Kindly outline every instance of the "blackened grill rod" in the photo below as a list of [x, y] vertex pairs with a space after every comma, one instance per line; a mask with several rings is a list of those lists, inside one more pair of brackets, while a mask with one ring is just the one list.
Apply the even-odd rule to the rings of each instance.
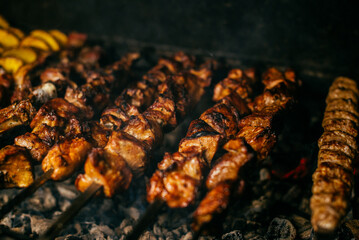
[[49, 240], [54, 239], [54, 237], [58, 235], [69, 222], [91, 199], [102, 187], [103, 186], [94, 182], [87, 189], [87, 190], [79, 195], [72, 204], [51, 226], [46, 232], [44, 235], [39, 238], [39, 240]]

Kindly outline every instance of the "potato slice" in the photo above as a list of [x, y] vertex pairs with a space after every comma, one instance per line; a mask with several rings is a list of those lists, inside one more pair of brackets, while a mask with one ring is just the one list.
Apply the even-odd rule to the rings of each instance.
[[37, 60], [37, 55], [35, 51], [33, 49], [29, 48], [17, 48], [13, 49], [10, 49], [5, 51], [2, 55], [4, 57], [15, 57], [20, 59], [27, 64], [31, 63]]
[[3, 18], [0, 14], [0, 28], [8, 29], [7, 28], [9, 27], [9, 23], [4, 19], [6, 18]]
[[23, 47], [30, 47], [41, 50], [46, 51], [50, 51], [50, 48], [48, 44], [43, 40], [39, 38], [32, 36], [27, 36], [21, 41], [20, 46]]
[[0, 45], [5, 48], [14, 48], [18, 46], [19, 44], [19, 39], [12, 33], [6, 30], [2, 29], [0, 29]]
[[56, 39], [58, 43], [60, 43], [61, 46], [66, 46], [68, 41], [68, 39], [67, 35], [60, 31], [56, 29], [53, 29], [48, 31], [50, 35]]
[[51, 36], [52, 35], [46, 32], [47, 31], [39, 30], [35, 30], [31, 32], [30, 35], [38, 38], [43, 40], [44, 41], [50, 46], [51, 50], [55, 51], [59, 51], [60, 49], [59, 43], [55, 40], [55, 38]]
[[0, 60], [0, 66], [2, 66], [5, 70], [6, 72], [10, 73], [14, 73], [23, 65], [23, 61], [21, 59], [14, 57], [1, 57]]
[[18, 37], [19, 39], [23, 39], [25, 35], [22, 30], [21, 30], [17, 28], [9, 27], [7, 30]]

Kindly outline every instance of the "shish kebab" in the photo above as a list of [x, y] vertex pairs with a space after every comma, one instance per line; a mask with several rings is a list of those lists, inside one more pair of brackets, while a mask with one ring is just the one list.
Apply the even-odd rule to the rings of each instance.
[[[91, 130], [90, 134], [96, 134], [100, 135], [105, 133], [94, 123], [82, 124], [82, 120], [86, 119], [80, 109], [62, 98], [56, 98], [49, 101], [41, 108], [31, 123], [33, 131], [20, 136], [15, 139], [15, 145], [8, 145], [0, 150], [0, 167], [1, 187], [27, 187], [1, 208], [0, 213], [0, 218], [10, 211], [27, 197], [32, 194], [48, 180], [52, 177], [54, 170], [52, 169], [45, 173], [34, 181], [33, 178], [33, 164], [39, 163], [46, 155], [52, 145], [56, 146], [61, 143], [68, 147], [79, 147], [83, 150], [84, 146], [79, 143], [86, 142], [81, 134], [87, 133]], [[81, 155], [77, 156], [71, 156], [75, 159], [60, 159], [59, 163], [67, 165], [69, 169], [76, 170], [81, 164]], [[74, 138], [74, 142], [66, 141]], [[129, 64], [130, 62], [126, 61], [122, 64]], [[88, 95], [86, 100], [90, 100]]]
[[269, 68], [263, 75], [263, 83], [265, 86], [263, 95], [256, 97], [254, 101], [249, 105], [253, 113], [240, 120], [239, 125], [239, 131], [234, 139], [229, 140], [223, 147], [227, 152], [216, 161], [209, 174], [206, 181], [206, 185], [208, 192], [194, 212], [194, 222], [191, 227], [197, 232], [200, 233], [206, 225], [210, 223], [216, 215], [223, 213], [228, 206], [231, 195], [240, 178], [240, 172], [243, 171], [244, 166], [255, 159], [260, 161], [266, 158], [273, 148], [277, 140], [279, 123], [284, 114], [292, 105], [295, 99], [298, 82], [292, 70], [287, 70], [283, 74], [274, 68]]
[[171, 129], [178, 125], [179, 121], [186, 115], [191, 107], [199, 101], [204, 92], [204, 88], [210, 85], [211, 79], [213, 61], [208, 61], [201, 65], [199, 69], [191, 68], [178, 74], [171, 74], [166, 76], [166, 81], [157, 86], [158, 94], [154, 101], [143, 113], [135, 112], [123, 125], [120, 129], [112, 131], [111, 135], [105, 147], [101, 148], [93, 148], [87, 158], [84, 168], [85, 173], [78, 176], [75, 183], [78, 189], [85, 192], [77, 198], [74, 202], [59, 218], [40, 239], [50, 239], [58, 234], [65, 222], [66, 222], [79, 211], [83, 204], [86, 203], [89, 195], [93, 195], [101, 189], [101, 193], [107, 197], [112, 197], [116, 192], [125, 190], [129, 187], [133, 177], [142, 175], [144, 170], [148, 163], [151, 154], [155, 148], [161, 142], [164, 131]]
[[237, 123], [240, 117], [249, 114], [249, 110], [247, 105], [253, 92], [253, 86], [255, 83], [254, 70], [250, 69], [245, 72], [239, 69], [234, 69], [229, 72], [228, 77], [217, 84], [214, 93], [214, 100], [218, 103], [204, 112], [199, 119], [192, 121], [187, 132], [186, 137], [182, 139], [178, 152], [172, 154], [166, 153], [162, 162], [158, 164], [159, 168], [152, 177], [148, 189], [148, 200], [152, 203], [144, 215], [135, 226], [132, 232], [128, 237], [130, 239], [137, 239], [147, 225], [154, 214], [150, 214], [165, 202], [172, 207], [184, 207], [193, 202], [196, 190], [203, 177], [204, 172], [219, 147], [227, 140], [233, 137], [237, 131]]
[[317, 143], [319, 147], [317, 168], [313, 175], [312, 196], [310, 200], [310, 206], [312, 213], [311, 222], [314, 232], [319, 236], [333, 236], [347, 213], [351, 198], [352, 190], [354, 183], [354, 170], [358, 165], [357, 155], [358, 143], [357, 139], [358, 135], [359, 117], [358, 107], [359, 101], [359, 92], [357, 84], [354, 80], [343, 77], [338, 77], [334, 81], [329, 89], [328, 95], [326, 99], [326, 106], [322, 123], [324, 131]]
[[[121, 93], [128, 103], [123, 102], [121, 106], [116, 109], [110, 108], [104, 111], [101, 120], [101, 124], [94, 121], [87, 123], [90, 125], [80, 123], [73, 115], [80, 113], [80, 109], [63, 99], [54, 99], [44, 106], [45, 110], [39, 112], [32, 122], [41, 122], [33, 125], [40, 126], [40, 129], [52, 128], [51, 135], [60, 135], [60, 132], [64, 132], [65, 139], [63, 139], [50, 150], [52, 153], [60, 150], [67, 151], [70, 145], [76, 146], [76, 142], [85, 144], [77, 144], [83, 148], [78, 148], [77, 151], [83, 150], [84, 146], [90, 147], [81, 135], [84, 131], [95, 146], [102, 147], [107, 143], [108, 133], [107, 129], [115, 124], [121, 124], [121, 118], [123, 122], [127, 116], [125, 112], [132, 113], [136, 111], [136, 106], [131, 106], [131, 101], [141, 104], [144, 100], [148, 100], [154, 93], [154, 89], [157, 83], [162, 80], [160, 76], [176, 71], [182, 70], [181, 62], [186, 62], [186, 56], [182, 53], [177, 53], [173, 59], [161, 59], [157, 65], [134, 87], [128, 88]], [[36, 180], [29, 188], [25, 189], [22, 193], [27, 192], [30, 194], [43, 184], [48, 179], [60, 180], [71, 174], [79, 163], [68, 157], [64, 159], [59, 159], [57, 164], [51, 157], [47, 157], [45, 163], [43, 160], [43, 168], [48, 170], [44, 175]], [[50, 147], [40, 140], [39, 136], [32, 133], [28, 133], [19, 137], [16, 142], [23, 143], [29, 148], [31, 154], [36, 160], [41, 161], [45, 156]], [[31, 174], [31, 161], [22, 161], [23, 171], [23, 176], [27, 176]], [[2, 216], [9, 211], [13, 201], [11, 201], [1, 209]], [[9, 156], [14, 152], [10, 152], [6, 157], [6, 151], [3, 151], [3, 160], [7, 159], [8, 162], [17, 161]], [[134, 58], [133, 53], [122, 63], [125, 65], [131, 63]], [[57, 116], [55, 111], [51, 109], [51, 105], [60, 106], [57, 112], [60, 111], [61, 116]], [[55, 171], [45, 167], [51, 167], [52, 163], [57, 170]], [[136, 92], [139, 94], [128, 96], [128, 92]], [[46, 134], [50, 131], [45, 131], [44, 133], [40, 132], [46, 139]], [[69, 161], [63, 166], [59, 162], [65, 163], [67, 159]], [[62, 122], [61, 129], [57, 124]], [[79, 160], [83, 159], [86, 156], [81, 156]], [[139, 88], [142, 91], [134, 91]], [[71, 156], [74, 158], [77, 156], [72, 154]], [[189, 67], [187, 62], [185, 68]], [[35, 139], [37, 141], [26, 141]], [[71, 152], [76, 153], [76, 149]], [[28, 179], [24, 179], [26, 184]], [[66, 114], [68, 118], [64, 118]], [[49, 115], [46, 110], [49, 110]], [[19, 156], [24, 156], [20, 153]], [[17, 186], [22, 186], [18, 183]]]
[[[65, 34], [64, 36], [67, 41], [66, 47], [57, 54], [53, 56], [46, 53], [44, 59], [20, 66], [12, 75], [8, 74], [2, 75], [2, 79], [6, 78], [14, 82], [14, 91], [11, 97], [11, 105], [0, 110], [0, 133], [5, 132], [17, 126], [29, 124], [34, 116], [37, 108], [52, 98], [61, 97], [68, 86], [75, 88], [77, 87], [76, 83], [70, 80], [69, 76], [71, 71], [76, 72], [80, 75], [84, 75], [81, 70], [80, 66], [86, 65], [86, 69], [90, 69], [97, 68], [98, 62], [98, 57], [94, 59], [94, 56], [99, 56], [98, 48], [83, 47], [85, 37], [79, 34], [70, 34], [68, 38]], [[18, 50], [16, 57], [22, 57], [22, 49], [11, 49], [13, 51]], [[41, 85], [34, 86], [38, 81]], [[25, 48], [26, 51], [33, 48]]]

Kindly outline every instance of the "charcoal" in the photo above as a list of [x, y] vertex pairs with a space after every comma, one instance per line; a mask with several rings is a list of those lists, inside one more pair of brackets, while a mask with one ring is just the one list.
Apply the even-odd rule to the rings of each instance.
[[348, 240], [355, 240], [359, 239], [359, 221], [357, 220], [348, 220], [350, 221], [346, 221], [341, 227], [339, 231], [338, 236], [339, 239]]
[[50, 188], [40, 188], [34, 195], [28, 199], [29, 204], [27, 204], [27, 209], [28, 209], [41, 212], [54, 210], [53, 209], [56, 207], [57, 203], [56, 199], [52, 192]]
[[241, 232], [242, 231], [236, 230], [231, 232], [230, 232], [223, 235], [222, 236], [222, 240], [244, 240], [243, 236]]
[[76, 198], [78, 196], [78, 192], [75, 187], [74, 185], [71, 185], [60, 183], [56, 185], [57, 190], [62, 197], [66, 198], [71, 200]]
[[280, 240], [284, 239], [289, 240], [294, 240], [296, 236], [296, 230], [293, 225], [289, 220], [281, 218], [275, 217], [270, 224], [269, 229], [268, 227], [267, 238], [270, 240]]
[[194, 237], [193, 236], [192, 232], [189, 232], [186, 234], [182, 237], [181, 236], [181, 240], [190, 240]]
[[47, 219], [42, 218], [44, 217], [36, 216], [32, 216], [31, 219], [31, 226], [32, 232], [33, 232], [39, 235], [45, 233], [45, 232], [51, 224], [54, 221]]
[[291, 221], [296, 229], [297, 233], [297, 237], [302, 240], [309, 240], [311, 237], [312, 227], [309, 220], [305, 218], [298, 216], [297, 217], [296, 215], [291, 218]]
[[265, 181], [270, 179], [271, 177], [271, 175], [268, 169], [267, 168], [263, 168], [259, 171], [260, 181]]
[[13, 231], [19, 232], [26, 235], [31, 233], [31, 216], [27, 214], [16, 214], [14, 218], [12, 219], [12, 223], [11, 227]]

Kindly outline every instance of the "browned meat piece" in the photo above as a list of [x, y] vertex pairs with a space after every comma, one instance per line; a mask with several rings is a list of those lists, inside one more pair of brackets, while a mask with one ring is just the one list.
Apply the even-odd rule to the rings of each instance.
[[19, 146], [24, 147], [28, 150], [32, 158], [38, 162], [42, 162], [40, 161], [45, 157], [49, 150], [51, 145], [41, 140], [39, 137], [32, 133], [26, 133], [23, 135], [19, 136], [15, 138], [15, 145]]
[[347, 111], [343, 111], [337, 110], [335, 111], [326, 111], [324, 114], [323, 122], [326, 122], [327, 120], [338, 119], [342, 119], [349, 120], [355, 123], [356, 126], [359, 126], [359, 121], [357, 116], [352, 113]]
[[201, 226], [207, 223], [211, 222], [214, 216], [223, 212], [223, 210], [227, 208], [232, 190], [231, 185], [225, 182], [221, 182], [213, 188], [206, 196], [201, 202], [194, 213], [193, 218], [194, 216], [194, 222], [191, 226], [194, 231], [199, 231]]
[[25, 149], [21, 147], [8, 145], [0, 150], [0, 188], [25, 187], [29, 186], [33, 181], [33, 176], [31, 160], [27, 154]]
[[101, 116], [100, 122], [102, 126], [103, 126], [107, 129], [112, 130], [119, 130], [123, 124], [127, 122], [130, 118], [131, 116], [135, 116], [139, 114], [140, 114], [137, 108], [134, 106], [124, 103], [119, 107], [111, 107], [104, 110]]
[[49, 151], [45, 158], [43, 159], [42, 164], [42, 168], [44, 172], [52, 168], [55, 170], [51, 176], [53, 180], [62, 180], [70, 176], [75, 170], [79, 168], [85, 159], [91, 147], [91, 144], [83, 138], [74, 138], [76, 139], [66, 140], [53, 146]]
[[178, 155], [170, 158], [176, 158], [171, 165], [171, 169], [175, 169], [175, 171], [168, 171], [166, 172], [156, 171], [152, 177], [150, 183], [147, 188], [147, 192], [152, 194], [147, 194], [147, 200], [151, 202], [158, 198], [165, 200], [169, 207], [177, 208], [178, 207], [185, 207], [192, 203], [195, 199], [198, 186], [203, 177], [203, 170], [206, 168], [202, 165], [208, 165], [199, 155], [191, 156]]
[[105, 148], [105, 150], [113, 155], [117, 155], [126, 161], [128, 165], [135, 174], [141, 175], [143, 172], [147, 162], [148, 158], [148, 145], [138, 140], [134, 137], [125, 133], [120, 131], [121, 132], [113, 132], [109, 139], [109, 140]]
[[92, 136], [89, 138], [93, 140], [92, 145], [98, 147], [102, 148], [105, 147], [108, 141], [110, 133], [107, 129], [103, 128], [101, 124], [100, 123], [95, 121], [91, 121], [89, 124], [89, 134]]
[[235, 135], [238, 130], [237, 123], [239, 121], [239, 117], [234, 107], [228, 104], [222, 102], [217, 104], [213, 107], [201, 114], [200, 119], [204, 121], [205, 122], [216, 131], [222, 135], [223, 135], [225, 140], [227, 140], [231, 138]]
[[148, 119], [150, 119], [155, 122], [161, 126], [167, 125], [168, 124], [171, 126], [176, 126], [177, 124], [176, 112], [177, 106], [174, 97], [172, 93], [172, 89], [169, 83], [167, 81], [159, 86], [158, 85], [159, 93], [160, 93], [157, 98], [152, 105], [148, 107], [148, 109], [144, 112], [144, 116]]
[[237, 181], [239, 171], [243, 165], [247, 163], [250, 160], [254, 158], [253, 150], [245, 143], [244, 139], [240, 138], [235, 139], [231, 140], [226, 144], [222, 147], [228, 151], [228, 152], [221, 157], [215, 164], [212, 168], [207, 178], [206, 183], [207, 188], [210, 189], [216, 188], [214, 187], [221, 182], [233, 182]]
[[241, 129], [238, 134], [236, 138], [242, 137], [246, 140], [249, 145], [257, 152], [257, 157], [261, 160], [266, 158], [273, 147], [275, 145], [277, 138], [276, 134], [269, 128], [257, 127], [248, 126]]
[[270, 68], [263, 74], [262, 81], [265, 86], [263, 94], [257, 97], [253, 102], [249, 104], [249, 106], [253, 112], [260, 111], [267, 107], [271, 106], [275, 106], [279, 108], [286, 108], [293, 103], [294, 96], [296, 87], [300, 84], [298, 80], [295, 80], [295, 73], [291, 70], [286, 70], [283, 75], [279, 70], [274, 68]]
[[89, 187], [93, 181], [103, 186], [103, 192], [106, 197], [111, 197], [119, 190], [128, 188], [131, 182], [132, 178], [132, 173], [130, 169], [125, 162], [120, 156], [116, 154], [112, 154], [102, 149], [95, 148], [91, 152], [88, 157], [84, 167], [86, 174], [80, 174], [77, 178], [75, 184], [77, 188], [81, 191], [85, 191]]
[[182, 139], [179, 145], [178, 152], [190, 155], [194, 153], [203, 154], [204, 159], [210, 164], [211, 161], [214, 155], [223, 141], [223, 135], [222, 135], [216, 131], [203, 121], [199, 119], [192, 121], [187, 132], [186, 137]]
[[97, 80], [90, 83], [87, 83], [76, 89], [71, 88], [67, 88], [66, 93], [64, 98], [70, 103], [71, 103], [80, 109], [85, 115], [87, 119], [91, 119], [95, 113], [102, 111], [104, 107], [108, 105], [110, 98], [109, 94], [110, 90], [105, 87], [101, 80]]
[[353, 121], [346, 119], [334, 119], [328, 118], [330, 119], [323, 120], [322, 125], [324, 131], [334, 131], [338, 129], [354, 137], [356, 137], [358, 136], [358, 132], [356, 123]]
[[132, 116], [127, 125], [123, 128], [123, 132], [130, 135], [148, 146], [149, 150], [151, 150], [151, 148], [157, 146], [154, 144], [161, 142], [162, 136], [162, 132], [160, 126], [157, 122], [151, 121], [150, 121], [142, 115], [141, 114], [136, 116]]
[[214, 91], [213, 99], [214, 101], [218, 101], [229, 95], [233, 92], [236, 92], [241, 98], [246, 99], [253, 93], [252, 84], [254, 82], [254, 78], [250, 78], [255, 76], [250, 74], [253, 70], [249, 72], [248, 73], [251, 77], [248, 77], [247, 73], [248, 72], [244, 72], [240, 69], [234, 69], [229, 72], [228, 77], [220, 82], [215, 86]]
[[70, 103], [65, 100], [61, 98], [57, 98], [51, 100], [42, 106], [36, 114], [31, 123], [30, 122], [30, 127], [34, 129], [35, 127], [40, 125], [41, 124], [45, 124], [53, 127], [56, 126], [63, 126], [64, 122], [63, 118], [64, 119], [68, 119], [76, 117], [74, 116], [81, 117], [81, 115], [79, 109]]
[[347, 212], [352, 191], [354, 165], [357, 158], [357, 142], [359, 114], [357, 108], [359, 93], [356, 82], [348, 78], [340, 77], [335, 80], [330, 88], [326, 101], [327, 105], [322, 124], [324, 132], [318, 141], [319, 150], [318, 155], [318, 166], [313, 176], [313, 184], [312, 191], [313, 195], [310, 201], [310, 207], [312, 211], [311, 223], [315, 232], [322, 234], [333, 234], [341, 223]]
[[174, 74], [178, 73], [182, 71], [189, 70], [194, 65], [194, 61], [190, 57], [186, 55], [182, 52], [177, 52], [173, 58], [169, 59], [160, 59], [157, 65], [150, 70], [143, 78], [141, 81], [137, 82], [135, 88], [130, 88], [124, 91], [121, 96], [116, 99], [115, 104], [119, 106], [125, 101], [136, 107], [144, 109], [148, 107], [153, 101], [157, 86], [160, 82], [165, 82], [167, 78], [166, 76], [170, 74]]
[[29, 100], [25, 100], [18, 103], [15, 103], [7, 107], [0, 110], [0, 133], [7, 131], [15, 127], [29, 124], [32, 119], [34, 118], [36, 111], [34, 107], [32, 105]]

